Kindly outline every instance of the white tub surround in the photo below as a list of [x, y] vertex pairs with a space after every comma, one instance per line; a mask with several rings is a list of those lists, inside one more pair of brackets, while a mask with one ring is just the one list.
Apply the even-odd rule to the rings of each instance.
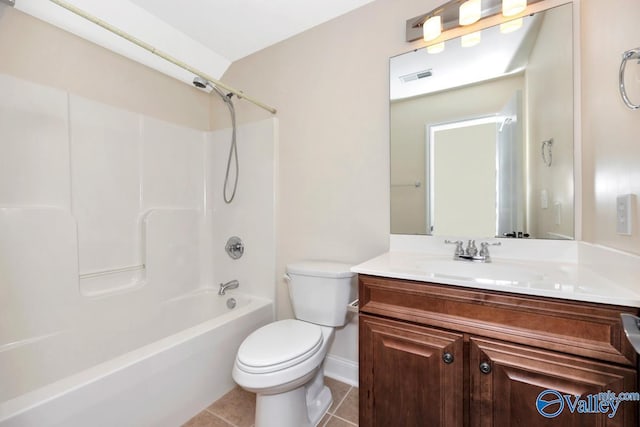
[[[234, 205], [225, 205], [219, 193], [224, 179], [230, 131], [205, 132], [100, 103], [70, 93], [0, 74], [0, 213], [0, 426], [179, 426], [234, 386], [230, 373], [238, 346], [249, 333], [274, 319], [275, 249], [274, 215], [276, 118], [237, 127], [241, 175]], [[247, 250], [244, 257], [236, 262], [225, 255], [224, 244], [231, 235], [242, 236]], [[218, 283], [239, 280], [241, 286], [224, 297], [217, 296]], [[239, 303], [234, 310], [227, 309], [226, 298], [235, 295]]]
[[390, 251], [354, 267], [352, 271], [363, 274], [468, 287], [473, 288], [589, 302], [612, 304], [631, 307], [640, 307], [640, 286], [636, 283], [640, 274], [640, 257], [582, 242], [515, 239], [498, 239], [503, 245], [490, 248], [492, 262], [487, 264], [453, 260], [454, 246], [444, 244], [445, 237], [391, 235]]
[[[228, 292], [226, 297], [218, 296], [216, 290], [202, 290], [165, 302], [150, 313], [138, 311], [132, 305], [131, 310], [119, 312], [122, 323], [130, 326], [129, 330], [109, 334], [108, 322], [99, 329], [89, 318], [74, 330], [64, 331], [0, 350], [0, 375], [4, 384], [0, 403], [0, 427], [43, 426], [59, 427], [68, 426], [124, 427], [155, 426], [174, 427], [183, 423], [234, 386], [230, 373], [237, 349], [244, 338], [255, 329], [272, 321], [272, 301]], [[226, 308], [226, 300], [234, 296], [239, 304], [233, 309]], [[27, 373], [19, 368], [30, 363], [32, 370]], [[29, 385], [26, 393], [23, 385]]]

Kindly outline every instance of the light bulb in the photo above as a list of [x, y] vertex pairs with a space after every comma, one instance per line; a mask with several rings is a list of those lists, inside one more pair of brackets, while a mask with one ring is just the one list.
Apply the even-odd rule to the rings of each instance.
[[441, 18], [438, 14], [428, 19], [423, 25], [423, 36], [425, 41], [429, 41], [434, 39], [438, 37], [441, 33], [442, 29], [442, 23]]
[[428, 46], [427, 47], [427, 52], [430, 54], [436, 54], [441, 52], [444, 51], [445, 47], [445, 43], [443, 42]]
[[481, 40], [481, 33], [478, 31], [473, 33], [464, 35], [461, 38], [461, 46], [465, 48], [474, 46], [478, 44]]
[[502, 12], [503, 16], [507, 17], [519, 14], [525, 10], [527, 6], [527, 0], [502, 0]]
[[523, 25], [523, 18], [519, 18], [517, 19], [505, 22], [501, 24], [500, 25], [500, 32], [503, 34], [507, 34], [516, 31], [522, 27]]
[[481, 0], [468, 0], [460, 5], [459, 10], [459, 25], [469, 25], [474, 23], [480, 19], [481, 15]]

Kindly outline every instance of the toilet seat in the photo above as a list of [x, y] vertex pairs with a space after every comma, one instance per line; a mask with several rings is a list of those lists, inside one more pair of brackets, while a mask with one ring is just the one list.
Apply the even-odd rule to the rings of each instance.
[[238, 350], [236, 364], [239, 369], [248, 373], [262, 374], [275, 372], [298, 364], [308, 359], [318, 352], [323, 343], [323, 335], [320, 327], [313, 324], [293, 319], [285, 319], [264, 326], [255, 331], [246, 338]]

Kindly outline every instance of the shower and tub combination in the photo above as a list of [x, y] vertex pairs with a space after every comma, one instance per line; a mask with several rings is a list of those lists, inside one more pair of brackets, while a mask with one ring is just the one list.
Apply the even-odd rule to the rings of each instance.
[[[209, 123], [187, 127], [106, 105], [60, 90], [0, 74], [0, 306], [0, 427], [48, 426], [175, 426], [183, 423], [234, 386], [231, 373], [236, 352], [245, 336], [274, 319], [275, 277], [274, 183], [277, 118], [236, 126], [231, 93], [274, 114], [275, 109], [62, 0], [50, 1], [198, 77], [193, 84], [215, 91], [229, 108], [232, 128], [206, 132]], [[229, 236], [241, 236], [249, 249], [240, 260], [227, 257], [224, 243]], [[242, 182], [239, 177], [239, 156], [243, 166]]]
[[[118, 309], [115, 301], [99, 303], [77, 320], [79, 324], [77, 328], [57, 331], [4, 346], [0, 351], [0, 376], [3, 381], [0, 408], [0, 427], [45, 426], [179, 426], [234, 386], [229, 373], [235, 356], [234, 348], [238, 348], [243, 337], [273, 319], [272, 306], [269, 300], [240, 295], [219, 297], [216, 290], [202, 289], [146, 308], [135, 294], [121, 297], [136, 300], [136, 304], [127, 303], [127, 310]], [[228, 300], [235, 300], [235, 309], [226, 308]], [[113, 320], [113, 310], [118, 310], [119, 319]]]
[[[70, 93], [0, 74], [0, 157], [4, 162], [0, 172], [0, 426], [178, 426], [235, 386], [230, 375], [237, 349], [248, 334], [274, 319], [275, 276], [274, 190], [274, 146], [278, 122], [273, 118], [237, 127], [238, 150], [245, 168], [233, 204], [223, 203], [223, 188], [231, 128], [211, 132], [184, 127], [89, 100]], [[241, 236], [247, 249], [240, 259], [231, 259], [224, 250], [228, 236]], [[221, 296], [219, 283], [228, 284]]]

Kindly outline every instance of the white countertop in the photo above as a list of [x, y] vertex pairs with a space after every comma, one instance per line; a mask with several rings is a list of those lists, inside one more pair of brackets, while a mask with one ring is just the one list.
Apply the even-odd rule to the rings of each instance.
[[[611, 304], [632, 307], [640, 307], [640, 276], [637, 271], [640, 267], [640, 258], [633, 255], [624, 254], [591, 245], [581, 249], [579, 242], [572, 242], [576, 247], [576, 258], [562, 257], [556, 262], [543, 258], [537, 259], [531, 256], [526, 259], [511, 258], [494, 255], [491, 263], [474, 263], [467, 261], [453, 261], [453, 248], [445, 248], [452, 253], [446, 256], [443, 251], [418, 250], [414, 247], [406, 248], [392, 246], [390, 251], [353, 267], [352, 271], [361, 274], [436, 283], [488, 290], [590, 302]], [[510, 242], [506, 241], [502, 246], [508, 246]]]

